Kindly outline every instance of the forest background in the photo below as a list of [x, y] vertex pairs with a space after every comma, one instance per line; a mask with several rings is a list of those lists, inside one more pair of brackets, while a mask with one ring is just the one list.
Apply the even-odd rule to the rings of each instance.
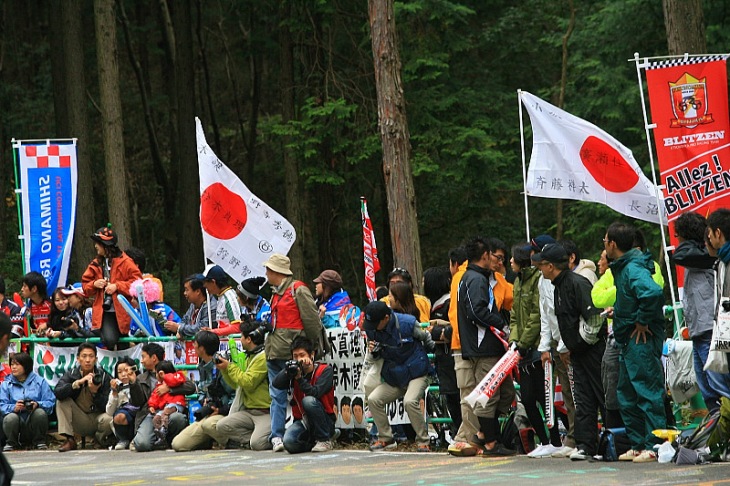
[[[0, 273], [7, 279], [9, 292], [17, 290], [22, 270], [10, 139], [78, 137], [80, 171], [77, 228], [69, 281], [77, 280], [94, 254], [89, 234], [112, 220], [121, 236], [121, 247], [138, 246], [147, 252], [147, 270], [165, 280], [167, 302], [180, 309], [179, 280], [204, 267], [198, 215], [199, 194], [193, 116], [201, 117], [208, 141], [219, 157], [257, 195], [283, 215], [300, 221], [294, 262], [296, 276], [310, 283], [326, 267], [339, 270], [355, 302], [365, 301], [359, 196], [367, 196], [383, 270], [376, 277], [381, 284], [394, 261], [387, 204], [367, 2], [346, 0], [161, 0], [157, 2], [124, 0], [0, 1], [0, 178], [5, 204], [0, 205]], [[415, 188], [422, 268], [447, 264], [447, 251], [474, 234], [497, 236], [509, 245], [525, 240], [517, 88], [529, 91], [606, 130], [631, 149], [647, 175], [650, 171], [639, 92], [633, 55], [664, 56], [673, 50], [663, 8], [675, 2], [700, 8], [697, 32], [709, 53], [728, 51], [730, 0], [695, 0], [412, 0], [395, 3], [395, 18], [411, 147], [410, 162]], [[597, 259], [606, 226], [621, 216], [602, 205], [566, 201], [559, 218], [556, 200], [530, 198], [531, 234], [549, 233], [574, 240], [586, 258]], [[660, 240], [657, 226], [638, 223], [646, 231], [652, 253], [659, 256]]]

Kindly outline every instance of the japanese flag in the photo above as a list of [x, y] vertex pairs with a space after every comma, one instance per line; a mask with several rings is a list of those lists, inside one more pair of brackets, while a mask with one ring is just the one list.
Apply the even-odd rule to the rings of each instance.
[[201, 199], [200, 218], [202, 230], [205, 256], [220, 266], [235, 280], [239, 283], [247, 278], [264, 274], [263, 262], [273, 253], [287, 254], [296, 238], [295, 230], [289, 222], [251, 192], [242, 182], [216, 155], [206, 141], [200, 120], [196, 117], [196, 129]]
[[[629, 149], [603, 130], [548, 103], [527, 92], [521, 91], [520, 97], [529, 115], [533, 132], [533, 147], [526, 179], [526, 192], [530, 196], [578, 200], [596, 202], [606, 205], [618, 212], [633, 218], [659, 224], [660, 213], [656, 195], [657, 188], [643, 173]], [[662, 207], [661, 218], [666, 221]]]

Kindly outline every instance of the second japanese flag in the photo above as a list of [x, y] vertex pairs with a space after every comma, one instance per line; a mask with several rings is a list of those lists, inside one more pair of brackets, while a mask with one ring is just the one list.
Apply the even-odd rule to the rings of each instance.
[[655, 223], [665, 220], [657, 205], [656, 187], [643, 173], [630, 150], [602, 129], [555, 106], [527, 92], [521, 91], [520, 96], [530, 118], [533, 134], [533, 148], [527, 173], [526, 190], [529, 196], [579, 200], [605, 204], [618, 212], [633, 218]]

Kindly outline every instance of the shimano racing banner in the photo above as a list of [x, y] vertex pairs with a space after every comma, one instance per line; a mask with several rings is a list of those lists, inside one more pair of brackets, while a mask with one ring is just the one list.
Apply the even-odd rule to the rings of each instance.
[[77, 191], [77, 154], [76, 139], [69, 140], [26, 141], [14, 140], [13, 145], [18, 166], [19, 188], [21, 196], [21, 211], [24, 272], [37, 271], [45, 277], [48, 284], [49, 296], [57, 286], [66, 284], [69, 263], [71, 252], [75, 222]]
[[730, 117], [728, 111], [728, 84], [726, 63], [727, 55], [711, 55], [668, 59], [648, 63], [646, 71], [652, 123], [656, 126], [653, 131], [661, 177], [666, 215], [670, 225], [669, 235], [673, 235], [673, 221], [683, 212], [696, 211], [705, 216], [716, 208], [730, 206]]

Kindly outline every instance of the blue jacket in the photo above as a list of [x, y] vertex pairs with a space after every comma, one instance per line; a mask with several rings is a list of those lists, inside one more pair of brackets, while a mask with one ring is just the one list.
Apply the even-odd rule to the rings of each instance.
[[429, 333], [421, 330], [414, 316], [393, 312], [389, 321], [383, 331], [373, 330], [366, 331], [368, 339], [377, 342], [380, 346], [378, 355], [384, 359], [381, 375], [384, 381], [390, 385], [401, 388], [406, 388], [411, 380], [425, 375], [431, 372], [431, 368], [424, 345], [433, 350], [434, 344]]
[[[49, 415], [51, 414], [57, 398], [44, 378], [34, 372], [31, 371], [24, 382], [19, 382], [15, 376], [11, 375], [0, 385], [0, 411], [4, 415], [12, 413], [18, 400], [30, 399], [38, 403], [41, 408]], [[21, 412], [21, 415], [28, 414], [25, 412]]]

